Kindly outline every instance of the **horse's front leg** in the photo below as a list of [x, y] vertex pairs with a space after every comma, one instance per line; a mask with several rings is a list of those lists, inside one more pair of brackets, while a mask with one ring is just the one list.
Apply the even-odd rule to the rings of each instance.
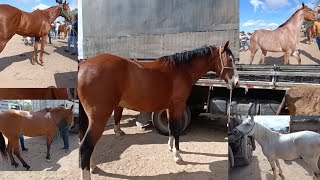
[[0, 39], [0, 54], [2, 52], [6, 45], [9, 40], [6, 40]]
[[[176, 163], [180, 163], [183, 162], [182, 158], [180, 155], [179, 142], [179, 138], [181, 131], [182, 117], [184, 112], [185, 106], [185, 104], [179, 103], [177, 104], [175, 104], [169, 108], [169, 121], [168, 125], [169, 129], [169, 144], [171, 140], [172, 142], [172, 134], [174, 138], [174, 147], [173, 151], [174, 155], [174, 160]], [[169, 145], [170, 147], [170, 144]]]
[[44, 35], [43, 34], [41, 43], [40, 58], [40, 65], [43, 65], [44, 61], [43, 63], [43, 57], [44, 49], [46, 42], [47, 39], [46, 39], [48, 35], [46, 35], [48, 34]]
[[284, 65], [289, 65], [289, 58], [290, 58], [292, 54], [292, 50], [287, 50], [289, 51], [285, 51], [284, 56]]
[[39, 37], [35, 37], [34, 48], [33, 57], [31, 63], [33, 66], [34, 64], [37, 60], [37, 55], [38, 45], [40, 38]]
[[292, 53], [292, 57], [293, 55], [297, 60], [299, 65], [301, 65], [301, 61], [300, 52], [297, 50], [296, 50]]
[[274, 180], [277, 180], [278, 179], [277, 176], [275, 164], [275, 160], [273, 159], [268, 158], [268, 160], [271, 166], [273, 172], [273, 176]]
[[53, 140], [53, 135], [49, 134], [51, 135], [47, 135], [46, 140], [47, 150], [46, 159], [47, 161], [51, 161], [50, 152], [50, 147]]
[[265, 59], [267, 52], [267, 50], [262, 49], [262, 54], [259, 64], [265, 64]]
[[275, 161], [277, 166], [279, 169], [279, 175], [283, 175], [281, 174], [283, 173], [281, 168], [280, 165], [279, 160], [277, 158]]
[[116, 133], [116, 137], [117, 136], [125, 135], [125, 134], [120, 128], [120, 121], [122, 116], [123, 108], [124, 107], [117, 106], [114, 110], [114, 122], [115, 120], [114, 128], [114, 132]]

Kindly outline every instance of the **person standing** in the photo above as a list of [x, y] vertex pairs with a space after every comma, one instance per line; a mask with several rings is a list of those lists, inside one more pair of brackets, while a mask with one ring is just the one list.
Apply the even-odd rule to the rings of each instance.
[[24, 142], [24, 137], [22, 133], [20, 133], [20, 137], [19, 137], [22, 151], [27, 151], [29, 150], [25, 147]]
[[78, 51], [77, 50], [77, 41], [78, 37], [77, 39], [78, 33], [78, 16], [79, 15], [75, 14], [75, 19], [72, 25], [72, 27], [71, 32], [69, 38], [71, 39], [68, 39], [68, 45], [66, 50], [65, 51], [65, 52], [69, 52], [70, 47], [71, 43], [71, 40], [74, 46], [73, 51], [71, 55], [77, 55]]
[[240, 38], [241, 44], [243, 50], [246, 51], [245, 46], [248, 46], [248, 49], [250, 49], [250, 45], [248, 43], [248, 36], [244, 33], [246, 32], [242, 31], [241, 34]]
[[55, 26], [55, 38], [56, 40], [59, 32], [60, 25], [60, 22], [58, 21]]
[[320, 51], [320, 24], [319, 20], [320, 22], [320, 17], [318, 17], [318, 21], [315, 21], [314, 23], [314, 27], [316, 35], [316, 41], [319, 49]]

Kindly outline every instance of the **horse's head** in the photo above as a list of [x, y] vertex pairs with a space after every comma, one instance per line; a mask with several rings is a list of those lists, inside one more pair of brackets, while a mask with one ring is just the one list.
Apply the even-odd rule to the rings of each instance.
[[232, 135], [236, 138], [241, 138], [245, 136], [246, 135], [251, 136], [253, 135], [255, 131], [256, 123], [254, 121], [254, 117], [252, 116], [250, 117], [249, 117], [242, 122], [242, 123], [232, 130]]
[[69, 125], [73, 122], [73, 117], [74, 119], [73, 114], [73, 105], [69, 108], [65, 108], [66, 112], [66, 118], [65, 118], [67, 122]]
[[317, 19], [317, 15], [316, 15], [317, 13], [303, 3], [302, 4], [302, 9], [304, 13], [304, 17], [305, 21], [316, 21]]
[[[239, 77], [236, 68], [235, 63], [234, 56], [232, 52], [229, 48], [229, 41], [223, 46], [221, 46], [215, 50], [218, 51], [218, 55], [214, 63], [211, 67], [213, 67], [209, 70], [216, 72], [219, 76], [222, 79], [228, 84], [228, 88], [231, 89], [232, 89], [239, 86]], [[213, 52], [212, 52], [212, 54], [217, 54]]]
[[73, 121], [73, 104], [70, 108], [64, 107], [58, 107], [52, 108], [51, 107], [50, 112], [52, 115], [57, 124], [58, 124], [64, 120], [66, 121], [69, 126]]
[[67, 21], [70, 21], [70, 17], [69, 13], [70, 15], [70, 10], [69, 3], [67, 3], [66, 1], [60, 5], [61, 7], [61, 9], [60, 16], [64, 17]]

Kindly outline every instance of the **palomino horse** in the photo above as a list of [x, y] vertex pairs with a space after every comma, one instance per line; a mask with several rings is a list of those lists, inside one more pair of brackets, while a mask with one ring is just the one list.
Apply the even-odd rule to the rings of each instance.
[[43, 65], [43, 56], [44, 48], [48, 34], [51, 29], [51, 24], [57, 17], [62, 16], [68, 20], [70, 19], [68, 15], [70, 11], [68, 3], [64, 3], [57, 6], [51, 7], [45, 10], [37, 10], [31, 13], [27, 13], [9, 5], [0, 5], [0, 53], [1, 53], [9, 40], [16, 34], [23, 36], [35, 37], [34, 51], [33, 56], [31, 63], [34, 64], [37, 59], [37, 55], [38, 43], [42, 37], [41, 45], [40, 58], [40, 65]]
[[[10, 110], [0, 113], [0, 150], [3, 157], [7, 158], [7, 154], [9, 154], [9, 157], [13, 166], [17, 167], [18, 165], [13, 156], [12, 149], [16, 156], [21, 162], [26, 169], [29, 169], [30, 167], [22, 158], [19, 151], [19, 137], [21, 132], [23, 135], [31, 137], [42, 136], [46, 136], [47, 151], [46, 158], [48, 160], [50, 160], [50, 146], [52, 142], [53, 137], [57, 130], [71, 124], [73, 119], [73, 115], [72, 111], [73, 105], [70, 109], [63, 107], [58, 107], [47, 109], [42, 110], [37, 112], [32, 112], [16, 110]], [[8, 139], [8, 145], [6, 149], [6, 147], [3, 135]]]
[[316, 17], [315, 12], [306, 6], [302, 3], [303, 7], [295, 12], [284, 24], [280, 25], [277, 29], [273, 30], [258, 30], [254, 32], [251, 38], [250, 42], [251, 48], [250, 46], [251, 56], [250, 65], [253, 61], [256, 53], [260, 48], [262, 51], [262, 56], [259, 64], [265, 64], [265, 58], [267, 51], [274, 52], [284, 52], [284, 64], [289, 64], [289, 59], [292, 55], [297, 59], [299, 64], [301, 64], [301, 59], [298, 51], [297, 50], [297, 45], [301, 27], [304, 21], [315, 21]]
[[263, 153], [267, 158], [272, 168], [274, 179], [278, 179], [277, 178], [275, 163], [279, 169], [279, 174], [282, 175], [282, 169], [280, 168], [279, 159], [288, 160], [292, 160], [301, 157], [308, 165], [311, 169], [315, 178], [320, 178], [320, 172], [318, 166], [318, 161], [320, 154], [320, 134], [314, 132], [308, 131], [303, 131], [287, 134], [281, 134], [277, 132], [272, 131], [258, 123], [254, 121], [253, 115], [242, 122], [243, 123], [236, 127], [232, 132], [232, 133], [235, 138], [239, 138], [245, 136], [245, 135], [252, 136], [255, 138], [262, 148]]
[[88, 126], [85, 133], [81, 127], [80, 133], [80, 137], [83, 137], [80, 147], [80, 159], [83, 179], [90, 179], [90, 159], [95, 146], [102, 134], [106, 123], [115, 108], [119, 106], [143, 112], [156, 112], [164, 109], [168, 109], [167, 114], [169, 118], [169, 146], [171, 151], [173, 147], [173, 140], [175, 140], [174, 157], [175, 163], [183, 162], [179, 152], [179, 140], [182, 116], [193, 85], [204, 75], [209, 71], [214, 71], [227, 83], [229, 88], [233, 88], [238, 86], [239, 80], [235, 66], [234, 58], [228, 42], [223, 46], [217, 48], [210, 46], [169, 56], [162, 57], [152, 62], [140, 62], [108, 54], [99, 55], [82, 62], [79, 64], [78, 81], [78, 96], [88, 117]]
[[313, 42], [312, 38], [315, 37], [316, 34], [313, 26], [311, 26], [306, 29], [308, 41], [309, 41], [309, 46], [311, 43], [312, 42]]

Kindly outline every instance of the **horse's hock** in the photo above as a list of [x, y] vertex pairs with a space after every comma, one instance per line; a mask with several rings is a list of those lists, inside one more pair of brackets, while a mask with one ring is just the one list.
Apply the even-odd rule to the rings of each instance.
[[297, 86], [292, 88], [287, 91], [286, 96], [286, 103], [291, 116], [296, 116], [310, 115], [313, 116], [320, 116], [320, 86], [307, 85], [305, 86]]

